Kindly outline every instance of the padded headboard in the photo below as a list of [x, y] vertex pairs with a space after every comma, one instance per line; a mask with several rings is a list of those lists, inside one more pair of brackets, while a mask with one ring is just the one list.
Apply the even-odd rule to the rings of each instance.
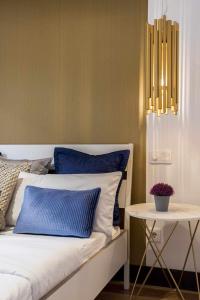
[[119, 204], [121, 208], [125, 208], [126, 206], [130, 205], [131, 201], [131, 195], [132, 175], [133, 153], [133, 144], [73, 144], [63, 144], [59, 145], [53, 144], [46, 145], [40, 144], [42, 145], [0, 145], [0, 153], [4, 156], [11, 159], [36, 159], [48, 157], [53, 157], [54, 149], [56, 147], [64, 147], [73, 149], [81, 151], [90, 154], [101, 154], [108, 153], [114, 151], [129, 149], [130, 151], [130, 155], [127, 168], [127, 178], [123, 182], [120, 190], [119, 199]]

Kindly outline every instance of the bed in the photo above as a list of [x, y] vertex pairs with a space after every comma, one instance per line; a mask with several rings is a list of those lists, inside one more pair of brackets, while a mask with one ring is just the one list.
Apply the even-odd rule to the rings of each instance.
[[[90, 239], [81, 239], [49, 236], [15, 235], [10, 228], [0, 234], [0, 294], [6, 295], [5, 300], [37, 300], [39, 299], [60, 300], [68, 299], [73, 300], [90, 300], [94, 299], [117, 272], [120, 268], [124, 266], [124, 288], [129, 289], [129, 219], [124, 218], [124, 228], [120, 230], [119, 228], [113, 231], [112, 239], [108, 241], [105, 235], [102, 233], [93, 232]], [[132, 172], [133, 144], [116, 144], [114, 145], [0, 145], [0, 152], [8, 157], [12, 159], [21, 159], [25, 158], [32, 159], [53, 156], [53, 151], [56, 146], [69, 148], [85, 152], [91, 154], [101, 154], [119, 150], [130, 149], [130, 155], [127, 167], [127, 172], [121, 187], [119, 197], [120, 208], [123, 209], [130, 204], [131, 194]], [[9, 287], [12, 286], [12, 291]]]

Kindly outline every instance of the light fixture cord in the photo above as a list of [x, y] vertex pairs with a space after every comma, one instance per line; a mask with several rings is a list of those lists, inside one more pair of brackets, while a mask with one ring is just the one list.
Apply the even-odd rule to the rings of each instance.
[[166, 3], [165, 8], [165, 12], [164, 9], [164, 0], [162, 0], [161, 5], [162, 16], [167, 14], [168, 4], [165, 2]]

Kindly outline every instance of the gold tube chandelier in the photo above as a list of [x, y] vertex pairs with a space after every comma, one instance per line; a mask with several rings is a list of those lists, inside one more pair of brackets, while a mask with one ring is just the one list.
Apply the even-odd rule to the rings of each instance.
[[157, 113], [157, 115], [166, 114], [170, 111], [175, 114], [177, 114], [178, 108], [178, 78], [179, 46], [179, 27], [177, 22], [173, 22], [170, 20], [166, 20], [166, 16], [164, 14], [161, 19], [154, 20], [154, 25], [147, 24], [147, 34], [146, 69], [146, 108], [148, 113], [151, 112]]

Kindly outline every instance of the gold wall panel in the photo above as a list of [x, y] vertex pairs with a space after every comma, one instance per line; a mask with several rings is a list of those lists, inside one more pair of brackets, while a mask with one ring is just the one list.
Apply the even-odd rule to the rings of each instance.
[[[39, 143], [122, 143], [135, 142], [135, 150], [133, 180], [133, 202], [145, 202], [145, 142], [144, 79], [144, 55], [145, 26], [147, 19], [147, 0], [25, 0], [0, 0], [0, 129], [0, 143], [32, 144]], [[137, 226], [132, 235], [132, 263], [137, 262], [145, 241]]]

